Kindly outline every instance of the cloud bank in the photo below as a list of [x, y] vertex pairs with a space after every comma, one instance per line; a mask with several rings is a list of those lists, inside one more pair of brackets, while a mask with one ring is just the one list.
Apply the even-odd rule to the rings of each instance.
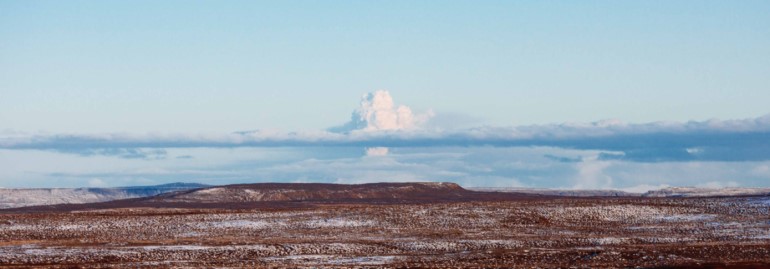
[[[510, 127], [480, 127], [449, 131], [434, 129], [413, 129], [366, 131], [369, 126], [347, 133], [338, 133], [326, 131], [304, 132], [253, 131], [214, 135], [169, 134], [165, 135], [103, 134], [45, 134], [0, 136], [0, 149], [26, 149], [49, 150], [89, 155], [101, 152], [124, 157], [139, 156], [129, 149], [185, 148], [286, 147], [387, 147], [391, 148], [406, 147], [488, 146], [499, 147], [520, 147], [543, 146], [576, 149], [609, 151], [596, 157], [600, 160], [618, 160], [648, 162], [683, 161], [737, 161], [770, 160], [770, 114], [759, 118], [739, 120], [712, 120], [700, 122], [692, 121], [683, 123], [671, 122], [660, 122], [641, 124], [608, 123], [604, 121], [585, 124], [559, 124]], [[373, 128], [396, 127], [400, 122], [391, 118], [382, 124], [372, 123]]]
[[[378, 149], [366, 154], [375, 155], [390, 148], [421, 147], [468, 147], [481, 146], [504, 147], [552, 147], [570, 149], [606, 151], [596, 156], [596, 161], [613, 160], [643, 162], [696, 161], [757, 161], [770, 160], [770, 115], [750, 119], [677, 122], [656, 122], [640, 124], [630, 124], [615, 120], [605, 120], [589, 123], [569, 123], [505, 127], [487, 126], [459, 129], [432, 128], [427, 123], [434, 113], [415, 114], [408, 106], [395, 104], [389, 92], [382, 90], [363, 95], [358, 108], [354, 110], [350, 121], [344, 125], [319, 131], [284, 132], [273, 130], [261, 130], [214, 134], [27, 134], [8, 131], [0, 133], [0, 149], [26, 149], [45, 150], [76, 154], [84, 156], [96, 155], [115, 156], [123, 158], [157, 159], [166, 157], [161, 150], [171, 148], [229, 148], [252, 147], [354, 147]], [[549, 156], [555, 160], [578, 162], [583, 160], [557, 156]]]
[[[212, 184], [228, 184], [262, 182], [324, 182], [353, 183], [396, 181], [451, 181], [465, 186], [496, 187], [520, 187], [582, 189], [622, 189], [640, 192], [667, 186], [739, 186], [770, 187], [770, 161], [750, 162], [635, 162], [597, 159], [601, 151], [568, 149], [547, 147], [455, 147], [393, 148], [384, 156], [361, 156], [362, 148], [281, 147], [277, 148], [180, 148], [167, 150], [168, 158], [155, 160], [131, 159], [93, 156], [85, 157], [48, 151], [26, 150], [0, 150], [0, 164], [6, 164], [0, 171], [0, 186], [13, 187], [88, 186], [94, 178], [112, 186], [147, 185], [184, 181]], [[546, 156], [567, 156], [577, 161], [559, 161]], [[174, 156], [194, 156], [195, 158], [174, 158]]]
[[88, 134], [27, 133], [8, 130], [0, 131], [0, 186], [77, 187], [92, 185], [145, 185], [184, 181], [223, 184], [258, 182], [322, 182], [355, 183], [391, 181], [452, 181], [464, 186], [599, 189], [611, 188], [640, 191], [670, 186], [766, 186], [770, 180], [770, 115], [749, 119], [629, 124], [614, 119], [587, 123], [571, 123], [516, 126], [493, 126], [459, 127], [456, 116], [446, 118], [452, 129], [432, 121], [433, 113], [417, 114], [408, 107], [396, 104], [388, 91], [378, 91], [364, 96], [347, 124], [326, 130], [289, 132], [269, 129], [208, 134], [140, 134], [122, 133]]

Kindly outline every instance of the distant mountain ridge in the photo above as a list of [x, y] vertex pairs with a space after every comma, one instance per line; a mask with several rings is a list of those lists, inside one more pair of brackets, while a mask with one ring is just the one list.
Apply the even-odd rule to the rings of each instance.
[[770, 188], [752, 188], [738, 187], [716, 188], [688, 187], [668, 187], [656, 190], [652, 190], [642, 193], [628, 192], [619, 190], [607, 189], [590, 190], [570, 189], [554, 189], [532, 188], [502, 188], [480, 187], [468, 188], [475, 191], [498, 192], [535, 194], [552, 196], [575, 197], [707, 197], [730, 196], [769, 195], [770, 195]]
[[354, 184], [306, 183], [260, 183], [217, 186], [165, 193], [154, 196], [83, 204], [64, 204], [36, 206], [4, 210], [16, 212], [61, 212], [87, 210], [105, 210], [123, 208], [170, 208], [253, 209], [302, 208], [340, 204], [401, 204], [488, 201], [500, 201], [548, 199], [554, 196], [532, 194], [497, 192], [483, 192], [467, 190], [455, 183], [439, 182], [412, 182], [408, 183], [376, 183]]
[[327, 201], [380, 200], [449, 200], [463, 198], [474, 192], [465, 189], [456, 183], [438, 182], [416, 182], [414, 183], [384, 183], [350, 184], [306, 183], [262, 183], [219, 186], [172, 193], [151, 198], [155, 201], [173, 203], [208, 203], [273, 202], [304, 201]]
[[669, 187], [661, 189], [648, 191], [642, 195], [646, 197], [704, 197], [727, 196], [763, 195], [770, 195], [770, 188], [748, 188], [738, 187], [716, 188], [681, 187]]
[[356, 203], [375, 204], [476, 201], [497, 201], [529, 199], [551, 199], [561, 197], [691, 197], [726, 196], [770, 195], [770, 188], [731, 188], [715, 189], [688, 187], [672, 187], [640, 193], [633, 193], [616, 190], [573, 190], [506, 188], [475, 188], [467, 189], [455, 183], [441, 182], [410, 182], [402, 183], [333, 184], [329, 183], [258, 183], [214, 186], [192, 183], [175, 183], [152, 186], [140, 186], [105, 188], [0, 189], [0, 209], [25, 207], [31, 210], [79, 210], [136, 207], [221, 208], [259, 208], [309, 206], [320, 204]]
[[556, 189], [532, 188], [507, 188], [485, 187], [468, 188], [475, 191], [498, 192], [524, 193], [554, 196], [571, 197], [628, 197], [641, 196], [644, 194], [627, 192], [619, 190], [588, 190]]
[[194, 183], [187, 183], [178, 182], [174, 183], [150, 186], [134, 186], [107, 188], [40, 188], [18, 189], [0, 189], [0, 208], [11, 208], [41, 205], [64, 204], [77, 204], [101, 202], [123, 199], [146, 197], [170, 192], [209, 187], [209, 185]]

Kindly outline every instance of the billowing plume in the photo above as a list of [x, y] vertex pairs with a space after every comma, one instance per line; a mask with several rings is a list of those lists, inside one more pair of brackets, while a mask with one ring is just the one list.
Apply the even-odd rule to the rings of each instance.
[[413, 129], [424, 123], [432, 117], [434, 113], [430, 112], [423, 114], [417, 115], [408, 107], [403, 105], [395, 106], [393, 99], [388, 91], [384, 90], [379, 90], [372, 93], [368, 93], [362, 97], [360, 105], [352, 114], [351, 121], [342, 126], [331, 128], [330, 131], [334, 132], [367, 131], [398, 130], [406, 130]]

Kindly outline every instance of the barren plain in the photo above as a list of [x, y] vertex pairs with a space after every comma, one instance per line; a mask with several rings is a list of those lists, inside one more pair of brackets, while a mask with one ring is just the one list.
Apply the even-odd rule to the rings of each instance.
[[524, 197], [522, 199], [416, 200], [351, 200], [331, 202], [310, 202], [292, 201], [279, 203], [246, 201], [259, 207], [229, 209], [225, 206], [205, 206], [178, 208], [139, 203], [77, 208], [56, 207], [6, 210], [0, 214], [0, 268], [35, 267], [60, 268], [193, 267], [242, 268], [248, 267], [355, 268], [558, 268], [690, 267], [699, 268], [724, 267], [757, 268], [770, 266], [770, 196], [670, 198], [625, 197], [615, 198]]

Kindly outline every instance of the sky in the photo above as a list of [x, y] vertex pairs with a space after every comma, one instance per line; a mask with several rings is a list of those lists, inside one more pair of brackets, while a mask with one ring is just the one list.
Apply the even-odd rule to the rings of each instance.
[[770, 187], [770, 22], [770, 3], [763, 1], [185, 1], [0, 1], [0, 187], [62, 187], [143, 185], [182, 181], [220, 184], [273, 181], [300, 182], [450, 181], [472, 186], [647, 190], [667, 186]]

